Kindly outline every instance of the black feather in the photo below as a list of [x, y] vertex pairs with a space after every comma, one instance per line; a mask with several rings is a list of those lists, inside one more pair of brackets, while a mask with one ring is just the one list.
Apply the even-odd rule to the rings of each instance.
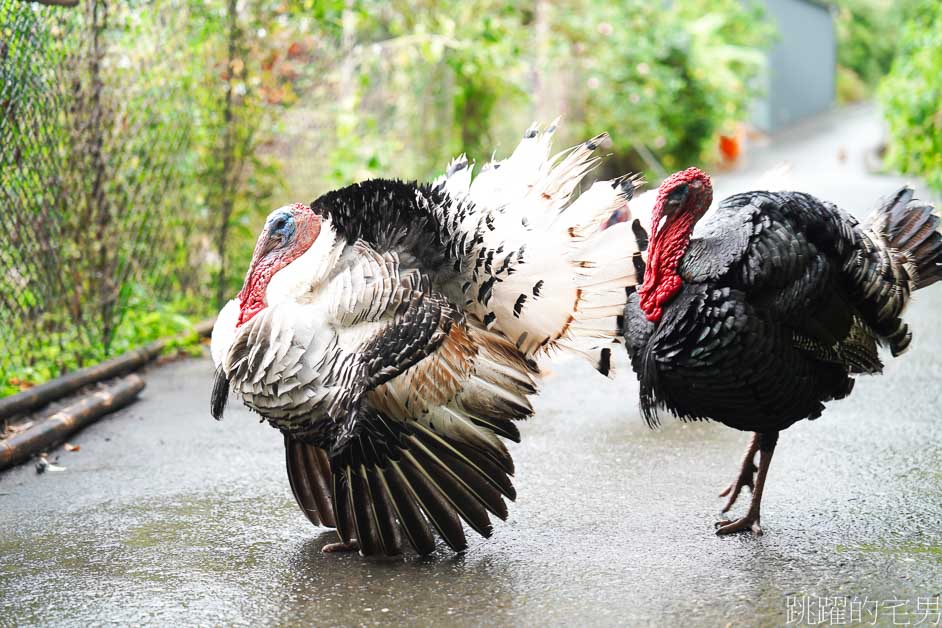
[[285, 439], [286, 465], [289, 482], [293, 494], [302, 511], [314, 525], [336, 526], [331, 498], [331, 475], [329, 462], [324, 451], [319, 448], [309, 445], [286, 434]]
[[527, 294], [520, 294], [517, 299], [513, 307], [514, 315], [518, 319], [522, 313], [523, 308], [527, 299]]
[[514, 471], [514, 465], [512, 459], [509, 455], [499, 457], [495, 457], [491, 451], [485, 451], [460, 442], [455, 442], [450, 444], [472, 462], [474, 466], [478, 468], [488, 480], [492, 481], [497, 489], [512, 501], [516, 499], [516, 492], [508, 476], [513, 475]]
[[498, 473], [499, 477], [493, 478], [489, 476], [488, 472], [493, 472], [493, 467], [479, 466], [473, 458], [466, 457], [460, 450], [423, 428], [416, 432], [416, 438], [440, 460], [445, 463], [444, 466], [465, 484], [465, 485], [484, 506], [493, 513], [502, 519], [506, 519], [508, 513], [506, 505], [501, 498], [504, 482], [500, 476], [506, 479], [506, 474]]
[[413, 461], [404, 459], [403, 463], [400, 468], [412, 491], [418, 503], [427, 516], [429, 521], [450, 547], [457, 552], [462, 551], [468, 547], [460, 519], [452, 506], [444, 497], [441, 492], [419, 469]]
[[213, 389], [211, 395], [211, 414], [215, 420], [221, 420], [223, 416], [228, 401], [230, 384], [228, 377], [224, 374], [223, 369], [220, 367], [215, 370]]
[[342, 541], [348, 543], [355, 537], [355, 531], [349, 496], [349, 471], [347, 466], [341, 466], [332, 462], [332, 499], [334, 507], [334, 516], [337, 527], [337, 531]]
[[484, 537], [490, 537], [492, 530], [486, 510], [481, 501], [468, 488], [454, 469], [447, 466], [438, 459], [429, 454], [428, 450], [421, 446], [414, 446], [409, 449], [416, 463], [416, 470], [428, 474], [442, 498], [449, 503], [456, 513], [477, 532]]
[[492, 530], [487, 511], [505, 519], [508, 510], [502, 496], [515, 496], [507, 471], [514, 466], [508, 455], [497, 450], [484, 452], [473, 447], [457, 443], [418, 424], [407, 425], [390, 420], [371, 408], [362, 408], [353, 420], [360, 425], [351, 432], [355, 435], [336, 450], [330, 462], [333, 473], [333, 497], [338, 531], [344, 541], [354, 536], [359, 540], [361, 553], [393, 555], [401, 551], [400, 535], [405, 536], [419, 553], [428, 553], [434, 550], [432, 526], [453, 549], [460, 552], [466, 545], [462, 521], [484, 537], [489, 536]]
[[[632, 262], [635, 273], [635, 277], [638, 283], [643, 283], [646, 270], [646, 266], [643, 258], [641, 252], [637, 252], [632, 255]], [[630, 287], [634, 288], [637, 286], [632, 286]]]
[[377, 524], [377, 530], [386, 555], [395, 555], [401, 553], [401, 539], [394, 506], [381, 474], [381, 470], [374, 466], [367, 469], [368, 490], [372, 502]]
[[365, 555], [369, 556], [387, 553], [378, 532], [373, 505], [369, 495], [368, 486], [361, 466], [357, 468], [348, 468], [348, 477], [349, 501], [352, 506], [355, 534], [361, 552]]
[[435, 541], [431, 527], [419, 508], [409, 484], [398, 465], [394, 463], [387, 469], [377, 468], [377, 475], [384, 480], [389, 488], [393, 504], [400, 522], [402, 531], [418, 554], [425, 556], [435, 550]]
[[493, 287], [498, 278], [492, 276], [480, 286], [477, 297], [478, 302], [486, 307], [491, 297]]
[[[472, 416], [471, 421], [476, 425], [489, 429], [499, 436], [515, 442], [520, 442], [520, 435], [519, 430], [515, 424], [510, 420], [502, 418], [492, 417], [483, 418], [483, 417]], [[516, 414], [523, 418], [533, 413], [531, 409], [517, 408]]]
[[639, 251], [646, 251], [649, 243], [649, 237], [646, 231], [638, 219], [634, 219], [631, 224], [631, 226], [636, 242]]
[[601, 374], [606, 376], [610, 373], [611, 367], [611, 348], [603, 348], [600, 353], [600, 358], [597, 369]]

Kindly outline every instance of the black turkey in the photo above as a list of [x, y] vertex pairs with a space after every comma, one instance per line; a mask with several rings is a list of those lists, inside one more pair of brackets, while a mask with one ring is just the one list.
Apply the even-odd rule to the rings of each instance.
[[685, 420], [711, 419], [753, 434], [738, 476], [720, 496], [729, 496], [722, 512], [728, 512], [745, 485], [753, 490], [751, 505], [743, 518], [718, 522], [718, 535], [747, 530], [760, 534], [760, 509], [763, 487], [779, 432], [802, 419], [814, 419], [822, 413], [825, 402], [843, 398], [852, 391], [855, 375], [881, 373], [882, 366], [877, 347], [885, 346], [896, 356], [908, 348], [912, 336], [901, 316], [912, 292], [933, 284], [942, 276], [942, 240], [936, 229], [940, 221], [931, 206], [914, 199], [912, 189], [902, 188], [879, 206], [865, 226], [834, 205], [800, 192], [750, 192], [726, 198], [694, 235], [694, 227], [712, 203], [711, 179], [694, 167], [666, 178], [657, 191], [643, 283], [628, 299], [622, 325], [632, 366], [640, 378], [642, 414], [649, 425], [657, 424], [659, 408]]

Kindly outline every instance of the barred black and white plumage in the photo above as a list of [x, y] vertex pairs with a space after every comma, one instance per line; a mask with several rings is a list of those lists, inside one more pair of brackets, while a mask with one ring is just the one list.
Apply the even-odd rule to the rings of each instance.
[[[779, 432], [799, 420], [818, 418], [827, 402], [850, 394], [857, 374], [882, 372], [878, 346], [886, 346], [895, 357], [907, 349], [913, 337], [901, 317], [913, 291], [932, 285], [942, 277], [942, 240], [937, 230], [939, 219], [931, 206], [913, 199], [913, 190], [904, 187], [880, 205], [865, 226], [834, 205], [800, 192], [752, 192], [728, 197], [694, 233], [693, 227], [709, 206], [713, 191], [708, 177], [694, 168], [668, 178], [660, 188], [653, 214], [647, 273], [640, 289], [630, 296], [625, 312], [624, 333], [628, 352], [641, 384], [641, 409], [648, 424], [657, 424], [659, 409], [686, 420], [712, 419], [741, 430], [756, 432], [742, 475], [730, 490], [729, 508], [743, 485], [751, 485], [754, 453], [766, 454], [765, 469]], [[753, 512], [737, 522], [724, 521], [720, 533], [758, 527], [758, 506], [762, 488], [756, 488]], [[765, 480], [762, 464], [756, 481]]]
[[278, 209], [269, 217], [241, 294], [221, 312], [211, 347], [218, 369], [212, 407], [220, 415], [229, 389], [285, 435], [289, 481], [299, 505], [313, 522], [336, 526], [343, 542], [356, 541], [364, 554], [398, 554], [405, 540], [421, 554], [434, 550], [436, 533], [458, 552], [467, 546], [462, 522], [486, 537], [491, 533], [490, 516], [507, 517], [506, 499], [514, 500], [513, 463], [502, 439], [520, 440], [514, 422], [532, 415], [530, 399], [539, 384], [538, 354], [553, 350], [574, 351], [607, 375], [611, 370], [609, 343], [617, 339], [626, 290], [639, 279], [631, 260], [641, 243], [628, 224], [599, 231], [607, 216], [629, 203], [637, 181], [633, 177], [597, 183], [573, 200], [576, 185], [598, 161], [592, 156], [600, 137], [550, 158], [552, 128], [541, 134], [532, 128], [508, 160], [489, 164], [474, 178], [465, 158], [456, 159], [441, 179], [430, 184], [385, 180], [366, 181], [323, 195], [310, 204]]

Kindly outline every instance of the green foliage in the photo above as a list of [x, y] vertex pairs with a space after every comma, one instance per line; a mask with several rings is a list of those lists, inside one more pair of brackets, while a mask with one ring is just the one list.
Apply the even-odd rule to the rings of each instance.
[[178, 36], [185, 56], [175, 68], [175, 76], [185, 87], [185, 94], [176, 105], [196, 114], [192, 126], [193, 138], [189, 179], [191, 202], [187, 210], [200, 215], [202, 247], [209, 249], [201, 267], [200, 287], [215, 286], [216, 307], [222, 306], [219, 297], [227, 298], [241, 284], [243, 265], [252, 250], [247, 244], [260, 217], [268, 213], [271, 194], [280, 181], [280, 165], [275, 157], [259, 150], [271, 137], [280, 109], [296, 100], [289, 81], [278, 71], [277, 54], [283, 43], [283, 11], [280, 4], [269, 0], [252, 0], [248, 2], [190, 0], [186, 3], [187, 25]]
[[664, 5], [642, 1], [614, 3], [595, 0], [583, 12], [559, 5], [555, 18], [560, 35], [552, 63], [568, 65], [575, 81], [569, 108], [578, 112], [579, 135], [607, 128], [612, 133], [615, 153], [637, 166], [636, 150], [641, 146], [653, 150], [667, 169], [700, 161], [714, 143], [716, 132], [731, 122], [743, 120], [748, 103], [755, 94], [752, 81], [764, 64], [763, 49], [773, 36], [756, 5], [732, 0], [717, 2], [684, 0]]
[[837, 5], [836, 29], [838, 38], [838, 58], [837, 93], [839, 102], [852, 102], [866, 98], [879, 81], [889, 71], [895, 57], [902, 27], [906, 16], [914, 4], [913, 0], [838, 0]]
[[867, 98], [870, 93], [870, 87], [862, 81], [858, 74], [849, 68], [839, 64], [836, 69], [836, 94], [837, 102], [843, 104], [859, 102]]
[[447, 11], [437, 2], [380, 2], [373, 0], [350, 1], [338, 16], [339, 28], [327, 27], [322, 35], [333, 38], [332, 45], [340, 52], [327, 79], [334, 85], [326, 104], [334, 113], [334, 145], [327, 155], [329, 167], [322, 186], [333, 187], [366, 177], [388, 174], [416, 178], [434, 176], [446, 161], [464, 151], [477, 160], [489, 157], [493, 140], [492, 132], [499, 109], [513, 102], [525, 103], [521, 86], [525, 70], [521, 50], [527, 39], [522, 13], [508, 0], [478, 0], [457, 4]]
[[[26, 326], [7, 330], [13, 333], [6, 343], [9, 352], [4, 375], [0, 380], [0, 397], [19, 392], [24, 386], [44, 382], [66, 372], [94, 364], [162, 338], [172, 339], [164, 348], [164, 354], [200, 352], [200, 338], [193, 330], [193, 320], [183, 313], [200, 309], [194, 303], [183, 300], [171, 303], [156, 301], [142, 290], [136, 289], [128, 299], [125, 313], [115, 330], [114, 336], [108, 350], [100, 343], [92, 343], [74, 326], [62, 325], [56, 326], [63, 330], [50, 337], [38, 348], [32, 343], [26, 341], [32, 331]], [[23, 343], [18, 347], [17, 338]]]
[[934, 0], [921, 0], [913, 6], [900, 38], [898, 54], [889, 74], [882, 83], [879, 91], [890, 133], [887, 162], [903, 172], [925, 177], [928, 184], [938, 192], [942, 192], [942, 5]]
[[526, 9], [504, 0], [469, 0], [446, 10], [436, 2], [377, 3], [365, 0], [346, 4], [322, 35], [341, 53], [327, 79], [335, 86], [324, 105], [335, 111], [334, 138], [316, 187], [325, 189], [367, 176], [435, 177], [450, 158], [463, 152], [479, 163], [490, 158], [491, 151], [511, 149], [521, 129], [536, 118], [545, 124], [559, 113], [567, 113], [564, 141], [577, 141], [606, 129], [613, 134], [616, 166], [623, 170], [643, 168], [636, 152], [639, 147], [650, 149], [667, 168], [710, 158], [717, 132], [744, 118], [747, 105], [755, 93], [752, 80], [764, 64], [763, 49], [774, 36], [755, 4], [730, 1], [683, 0], [664, 5], [641, 1], [538, 2]]

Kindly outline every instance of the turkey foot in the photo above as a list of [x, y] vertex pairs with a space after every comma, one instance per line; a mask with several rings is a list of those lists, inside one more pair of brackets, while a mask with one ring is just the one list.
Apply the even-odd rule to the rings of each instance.
[[[751, 485], [752, 489], [752, 496], [748, 512], [744, 517], [735, 520], [727, 519], [716, 522], [716, 535], [724, 535], [751, 530], [755, 536], [760, 536], [763, 532], [760, 525], [761, 500], [770, 463], [777, 440], [778, 432], [766, 434], [756, 434], [750, 444], [739, 479], [735, 484]], [[748, 467], [752, 465], [752, 457], [757, 449], [759, 454], [759, 463], [756, 471], [754, 487], [751, 482], [751, 471], [749, 475], [749, 484], [743, 483], [743, 477]], [[728, 510], [742, 486], [731, 487], [732, 498], [725, 508], [724, 513]]]
[[333, 553], [357, 551], [359, 550], [359, 544], [355, 539], [348, 542], [339, 542], [327, 544], [322, 548], [322, 552], [327, 553]]
[[758, 434], [754, 433], [747, 447], [745, 455], [743, 459], [737, 479], [727, 486], [719, 495], [721, 497], [730, 496], [721, 511], [725, 513], [734, 505], [743, 487], [748, 487], [752, 493], [755, 489], [754, 476], [758, 469], [754, 463], [755, 454], [758, 450], [758, 443], [759, 439]]
[[760, 526], [758, 515], [754, 519], [751, 513], [735, 521], [729, 520], [721, 520], [715, 524], [717, 535], [724, 535], [749, 530], [751, 530], [755, 536], [761, 536], [763, 532]]

